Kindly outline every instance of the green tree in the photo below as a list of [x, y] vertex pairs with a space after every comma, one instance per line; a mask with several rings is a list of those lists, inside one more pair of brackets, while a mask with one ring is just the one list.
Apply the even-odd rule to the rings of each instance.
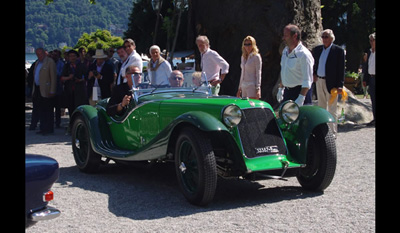
[[[54, 0], [46, 0], [45, 3], [47, 5], [54, 2]], [[94, 0], [89, 0], [89, 3], [92, 4], [96, 4], [96, 1]]]
[[321, 11], [323, 28], [326, 29], [328, 28], [333, 30], [336, 38], [334, 43], [341, 45], [346, 44], [346, 70], [356, 72], [359, 66], [363, 54], [366, 49], [370, 47], [369, 42], [368, 35], [376, 31], [375, 20], [376, 16], [375, 0], [322, 0], [321, 3], [324, 6]]
[[84, 47], [88, 50], [92, 50], [93, 51], [99, 48], [105, 49], [105, 50], [111, 47], [115, 48], [119, 46], [122, 46], [123, 42], [122, 38], [120, 37], [112, 36], [110, 32], [107, 30], [101, 30], [99, 29], [89, 34], [87, 33], [83, 33], [74, 47], [74, 49], [78, 49], [82, 47]]
[[[131, 38], [135, 41], [137, 49], [136, 50], [140, 53], [148, 53], [148, 49], [152, 45], [155, 32], [155, 28], [157, 16], [151, 5], [151, 0], [138, 0], [133, 3], [133, 7], [129, 19], [128, 28], [124, 35], [125, 38]], [[159, 45], [161, 49], [165, 49], [170, 50], [172, 47], [173, 40], [176, 33], [176, 27], [178, 19], [178, 15], [174, 7], [172, 0], [164, 0], [162, 6], [160, 13], [161, 15], [155, 44]], [[182, 14], [181, 26], [180, 24], [176, 45], [176, 51], [190, 49], [192, 49], [187, 47], [187, 32], [183, 31], [187, 29], [188, 21], [188, 14], [186, 9]], [[189, 44], [193, 46], [194, 42]]]

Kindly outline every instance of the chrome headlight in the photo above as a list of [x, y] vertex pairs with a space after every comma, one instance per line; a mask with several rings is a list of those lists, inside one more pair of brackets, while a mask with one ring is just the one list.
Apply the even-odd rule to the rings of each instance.
[[226, 107], [225, 107], [224, 111], [223, 109], [222, 118], [224, 123], [229, 127], [233, 127], [237, 126], [240, 122], [242, 117], [242, 113], [239, 107], [235, 105], [230, 105]]
[[294, 102], [290, 100], [281, 104], [281, 105], [279, 108], [279, 115], [282, 120], [287, 123], [290, 124], [297, 120], [299, 116], [299, 106]]

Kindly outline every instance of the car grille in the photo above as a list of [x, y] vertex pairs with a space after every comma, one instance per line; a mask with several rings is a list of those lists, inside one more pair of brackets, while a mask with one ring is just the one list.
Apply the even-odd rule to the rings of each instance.
[[238, 126], [238, 128], [241, 140], [246, 157], [252, 158], [269, 155], [282, 154], [286, 154], [287, 150], [283, 140], [281, 134], [274, 116], [271, 110], [267, 108], [255, 108], [253, 109], [246, 109], [242, 111], [243, 113], [242, 119]]

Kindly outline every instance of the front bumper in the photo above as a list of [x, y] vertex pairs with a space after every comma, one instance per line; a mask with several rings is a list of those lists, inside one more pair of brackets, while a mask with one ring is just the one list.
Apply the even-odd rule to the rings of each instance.
[[40, 221], [53, 219], [60, 216], [61, 212], [57, 209], [53, 207], [47, 206], [46, 208], [32, 213], [29, 217], [30, 220], [35, 222]]

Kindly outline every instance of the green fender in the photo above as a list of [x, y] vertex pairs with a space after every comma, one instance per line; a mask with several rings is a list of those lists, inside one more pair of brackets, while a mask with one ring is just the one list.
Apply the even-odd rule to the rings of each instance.
[[176, 122], [177, 120], [180, 124], [182, 122], [186, 122], [191, 124], [201, 130], [209, 132], [210, 131], [227, 131], [229, 132], [228, 128], [218, 119], [212, 115], [209, 114], [204, 112], [198, 111], [192, 111], [183, 114], [177, 117]]
[[[98, 131], [98, 112], [96, 108], [90, 105], [81, 105], [76, 108], [71, 117], [70, 124], [73, 124], [75, 118], [79, 115], [83, 115], [85, 117], [83, 117], [87, 124], [89, 128], [90, 134], [93, 135], [93, 132], [94, 134], [97, 129]], [[72, 125], [70, 125], [70, 128], [72, 128]], [[93, 127], [93, 126], [97, 126], [97, 127]]]
[[[82, 115], [88, 127], [89, 132], [91, 140], [90, 141], [92, 145], [93, 150], [97, 153], [103, 154], [102, 153], [102, 152], [99, 145], [112, 142], [113, 141], [109, 138], [110, 136], [109, 132], [104, 129], [100, 127], [100, 121], [103, 120], [99, 118], [98, 111], [96, 108], [90, 105], [81, 105], [76, 108], [76, 110], [72, 113], [70, 124], [73, 124], [74, 120], [77, 116]], [[72, 129], [72, 125], [70, 125], [71, 130]]]
[[[71, 119], [71, 124], [78, 115], [82, 115], [88, 126], [92, 147], [95, 152], [103, 155], [109, 157], [117, 158], [125, 160], [141, 160], [154, 159], [165, 155], [167, 150], [168, 143], [167, 143], [173, 130], [181, 123], [188, 123], [204, 131], [229, 131], [223, 123], [210, 114], [198, 111], [187, 112], [181, 115], [168, 125], [152, 140], [148, 144], [136, 151], [124, 150], [116, 147], [112, 140], [110, 132], [107, 132], [99, 127], [100, 121], [105, 120], [100, 117], [96, 108], [89, 105], [81, 105], [73, 112]], [[106, 124], [104, 121], [102, 124]]]
[[286, 141], [289, 152], [289, 156], [297, 162], [304, 164], [306, 163], [307, 147], [309, 137], [315, 127], [321, 124], [327, 123], [331, 123], [336, 122], [334, 118], [329, 112], [322, 108], [317, 106], [301, 106], [300, 109], [299, 116], [297, 120], [291, 124], [284, 123], [282, 119], [278, 119], [279, 125], [282, 131], [282, 133]]

